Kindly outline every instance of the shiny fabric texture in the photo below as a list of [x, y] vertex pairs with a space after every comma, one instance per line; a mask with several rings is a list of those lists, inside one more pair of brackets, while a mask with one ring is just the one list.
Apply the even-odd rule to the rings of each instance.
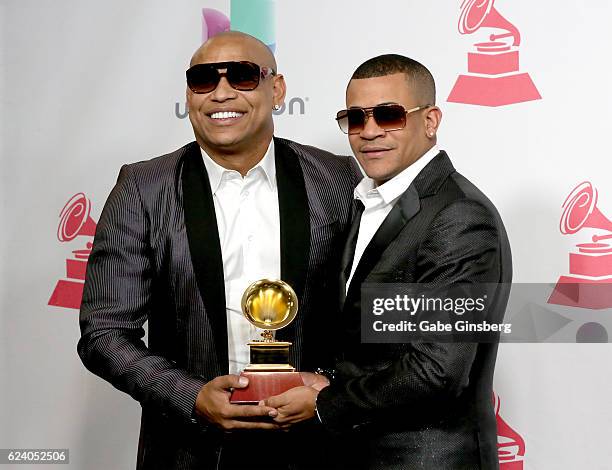
[[[337, 435], [339, 448], [344, 448], [346, 468], [385, 469], [498, 469], [497, 435], [492, 400], [492, 384], [497, 348], [496, 343], [445, 343], [361, 344], [361, 320], [360, 287], [362, 282], [389, 283], [425, 283], [434, 287], [460, 283], [501, 283], [490, 299], [487, 320], [497, 323], [502, 319], [508, 298], [512, 272], [510, 245], [502, 221], [495, 207], [472, 183], [455, 171], [447, 154], [442, 150], [421, 172], [397, 202], [367, 247], [357, 267], [347, 293], [341, 317], [342, 337], [336, 364], [336, 379], [318, 395], [317, 409], [326, 428]], [[353, 225], [342, 261], [344, 273], [351, 259], [356, 229]]]

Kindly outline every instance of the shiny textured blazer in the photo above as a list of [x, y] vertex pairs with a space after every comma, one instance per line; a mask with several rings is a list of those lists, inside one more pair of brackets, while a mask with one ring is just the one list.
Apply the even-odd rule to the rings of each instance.
[[[362, 344], [360, 333], [360, 290], [362, 282], [383, 283], [422, 283], [437, 287], [460, 283], [510, 283], [512, 276], [511, 252], [502, 220], [492, 203], [472, 184], [455, 170], [447, 154], [442, 151], [423, 169], [396, 203], [367, 247], [357, 267], [347, 293], [341, 319], [341, 344], [336, 364], [337, 378], [318, 395], [317, 408], [325, 426], [345, 441], [344, 455], [347, 468], [388, 469], [498, 469], [496, 425], [492, 401], [492, 384], [497, 348], [496, 343], [444, 343]], [[503, 316], [509, 293], [509, 284], [500, 284], [493, 292], [486, 315], [489, 321], [497, 323]], [[343, 257], [343, 282], [350, 269], [358, 223], [354, 223]]]

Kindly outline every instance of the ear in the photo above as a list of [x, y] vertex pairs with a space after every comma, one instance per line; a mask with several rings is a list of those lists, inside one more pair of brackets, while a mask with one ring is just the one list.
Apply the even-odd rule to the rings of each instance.
[[428, 108], [425, 116], [425, 130], [427, 137], [431, 139], [435, 139], [437, 131], [442, 119], [442, 112], [437, 106], [433, 106]]
[[286, 86], [283, 74], [278, 74], [273, 77], [274, 81], [273, 86], [273, 105], [277, 105], [281, 106], [284, 102], [286, 94]]

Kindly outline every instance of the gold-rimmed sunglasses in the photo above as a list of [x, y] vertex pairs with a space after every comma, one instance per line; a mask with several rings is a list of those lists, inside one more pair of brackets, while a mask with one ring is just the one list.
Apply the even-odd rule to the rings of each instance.
[[386, 131], [402, 130], [405, 127], [408, 114], [433, 106], [431, 105], [425, 105], [412, 108], [407, 110], [401, 104], [381, 104], [371, 107], [364, 108], [358, 107], [354, 107], [339, 111], [336, 116], [336, 120], [342, 132], [346, 134], [358, 134], [364, 129], [369, 116], [373, 117], [377, 125], [382, 129]]

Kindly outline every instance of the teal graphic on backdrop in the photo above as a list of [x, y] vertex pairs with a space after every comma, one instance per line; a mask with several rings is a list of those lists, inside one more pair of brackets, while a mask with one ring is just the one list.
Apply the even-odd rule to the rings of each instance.
[[275, 7], [276, 0], [232, 0], [230, 9], [231, 19], [231, 29], [244, 32], [256, 37], [266, 44], [274, 53], [276, 48]]
[[276, 0], [231, 0], [230, 7], [230, 18], [218, 10], [207, 8], [202, 8], [202, 43], [219, 33], [228, 30], [241, 31], [251, 35], [259, 39], [266, 44], [274, 53], [276, 48], [275, 31], [275, 6]]
[[[258, 38], [268, 46], [274, 54], [276, 50], [276, 0], [230, 0], [230, 17], [223, 12], [210, 8], [203, 8], [201, 20], [202, 24], [202, 43], [222, 32], [231, 30], [244, 32]], [[273, 112], [275, 115], [294, 114], [304, 115], [306, 102], [308, 102], [308, 97], [292, 97], [287, 99], [287, 103], [283, 103], [280, 109]], [[175, 105], [175, 116], [180, 119], [188, 118], [188, 109], [186, 103], [177, 103]]]

